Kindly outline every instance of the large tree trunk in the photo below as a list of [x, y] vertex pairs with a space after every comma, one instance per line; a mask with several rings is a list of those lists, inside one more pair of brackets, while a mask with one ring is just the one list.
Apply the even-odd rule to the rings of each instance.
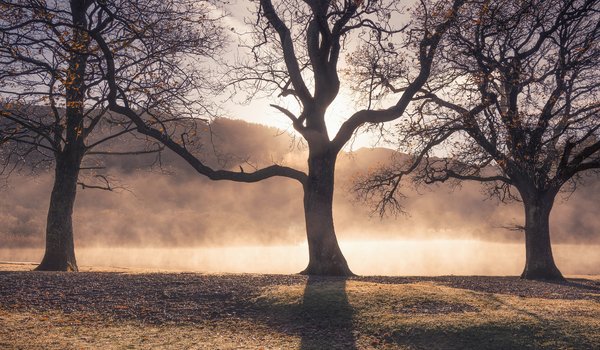
[[525, 212], [525, 229], [526, 251], [526, 266], [520, 278], [534, 280], [564, 280], [563, 276], [556, 266], [553, 257], [550, 238], [549, 222], [549, 218], [554, 199], [554, 195], [545, 194], [537, 194], [523, 197]]
[[46, 234], [46, 248], [44, 257], [36, 270], [51, 271], [78, 271], [74, 250], [72, 215], [76, 194], [76, 190], [80, 166], [85, 150], [84, 138], [85, 133], [83, 108], [87, 88], [85, 84], [85, 74], [87, 63], [87, 56], [86, 52], [90, 41], [89, 36], [85, 29], [87, 25], [86, 11], [92, 2], [71, 0], [70, 4], [73, 23], [73, 41], [80, 48], [70, 53], [68, 75], [72, 78], [69, 84], [65, 84], [66, 110], [65, 141], [63, 149], [55, 153], [56, 163], [54, 184], [51, 196], [47, 219]]
[[335, 233], [332, 212], [336, 155], [328, 151], [325, 155], [309, 156], [309, 176], [304, 188], [304, 204], [309, 253], [309, 262], [307, 267], [301, 274], [314, 275], [347, 276], [353, 275], [339, 247]]
[[76, 196], [76, 189], [81, 158], [76, 152], [63, 151], [57, 158], [56, 163], [54, 185], [51, 195], [46, 228], [46, 244], [45, 253], [41, 263], [36, 269], [42, 271], [78, 271], [74, 249], [72, 217], [74, 203]]

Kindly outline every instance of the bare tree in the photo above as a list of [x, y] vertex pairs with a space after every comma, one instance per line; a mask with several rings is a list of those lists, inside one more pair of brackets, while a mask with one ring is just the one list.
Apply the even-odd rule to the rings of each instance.
[[[417, 180], [426, 183], [469, 180], [479, 181], [489, 185], [490, 194], [496, 195], [502, 200], [518, 200], [523, 202], [525, 218], [526, 265], [521, 278], [559, 280], [563, 278], [554, 261], [550, 241], [549, 218], [555, 198], [560, 191], [573, 191], [585, 174], [597, 174], [600, 167], [600, 69], [600, 2], [596, 0], [508, 1], [475, 1], [466, 6], [442, 43], [434, 76], [415, 98], [422, 102], [400, 128], [400, 149], [414, 153], [413, 161], [383, 169], [356, 186], [363, 195], [377, 195], [379, 208], [383, 210], [390, 204], [397, 205], [397, 191], [401, 178], [413, 171]], [[388, 91], [394, 91], [393, 81], [386, 76], [384, 68], [371, 75]]]
[[[415, 94], [423, 87], [430, 73], [434, 55], [442, 36], [454, 19], [463, 1], [457, 0], [450, 4], [443, 2], [421, 2], [421, 8], [426, 14], [426, 21], [418, 21], [405, 42], [419, 67], [417, 73], [403, 89], [404, 94], [389, 106], [377, 109], [369, 107], [349, 115], [336, 135], [330, 138], [326, 124], [325, 112], [340, 91], [341, 56], [347, 43], [353, 36], [383, 49], [393, 47], [392, 40], [403, 28], [395, 28], [392, 19], [397, 20], [398, 9], [395, 1], [354, 1], [304, 1], [288, 0], [274, 3], [270, 0], [261, 0], [256, 11], [256, 18], [252, 21], [253, 43], [249, 45], [254, 56], [251, 64], [241, 63], [232, 69], [237, 85], [247, 91], [248, 83], [256, 90], [268, 91], [276, 95], [293, 97], [298, 103], [300, 110], [298, 116], [280, 105], [272, 105], [290, 120], [294, 128], [306, 141], [309, 149], [308, 173], [280, 165], [272, 165], [252, 172], [216, 170], [203, 163], [183, 144], [159, 129], [151, 126], [142, 118], [143, 114], [131, 104], [135, 100], [121, 89], [118, 63], [114, 60], [112, 47], [99, 35], [91, 35], [104, 52], [107, 64], [107, 78], [110, 88], [110, 108], [134, 121], [138, 131], [159, 141], [182, 157], [200, 173], [214, 180], [228, 180], [242, 182], [254, 182], [278, 176], [296, 180], [303, 186], [305, 218], [309, 249], [309, 263], [303, 273], [321, 275], [348, 275], [352, 274], [338, 245], [332, 215], [335, 164], [338, 153], [362, 125], [382, 123], [394, 120], [401, 116]], [[145, 47], [143, 39], [133, 45]]]
[[[85, 0], [59, 1], [29, 1], [0, 1], [0, 92], [2, 99], [0, 114], [0, 144], [2, 155], [3, 172], [8, 176], [20, 162], [34, 167], [54, 165], [54, 182], [47, 219], [45, 255], [37, 270], [78, 271], [74, 249], [72, 217], [77, 187], [114, 190], [115, 186], [92, 157], [100, 155], [129, 155], [160, 151], [161, 146], [136, 142], [137, 146], [124, 141], [136, 127], [132, 121], [109, 111], [107, 99], [108, 90], [104, 77], [103, 59], [99, 48], [91, 39], [90, 33], [101, 33], [118, 53], [114, 55], [120, 64], [119, 73], [131, 72], [129, 80], [120, 87], [130, 94], [152, 95], [155, 102], [163, 98], [165, 109], [175, 104], [169, 98], [180, 93], [185, 94], [202, 84], [202, 79], [194, 77], [198, 71], [191, 69], [186, 82], [171, 82], [168, 76], [160, 76], [149, 70], [132, 72], [129, 57], [129, 43], [142, 33], [129, 30], [107, 13], [105, 9], [129, 11], [148, 21], [146, 25], [174, 38], [174, 32], [190, 35], [152, 52], [153, 56], [135, 56], [140, 67], [159, 61], [167, 64], [166, 57], [177, 51], [174, 47], [194, 47], [207, 37], [218, 37], [220, 32], [210, 19], [210, 29], [203, 26], [199, 16], [208, 14], [208, 10], [185, 1], [173, 2], [147, 0], [131, 1], [103, 1]], [[162, 120], [161, 124], [177, 124], [178, 120]]]

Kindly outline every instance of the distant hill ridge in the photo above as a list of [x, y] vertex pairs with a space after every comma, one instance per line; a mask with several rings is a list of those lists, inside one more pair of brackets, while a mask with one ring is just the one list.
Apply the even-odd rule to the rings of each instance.
[[[148, 169], [156, 155], [103, 157], [101, 161], [107, 166], [106, 172], [128, 191], [113, 193], [87, 189], [79, 192], [74, 217], [76, 246], [99, 244], [185, 246], [197, 244], [276, 244], [303, 242], [305, 238], [301, 187], [293, 180], [277, 178], [254, 184], [243, 184], [224, 181], [211, 181], [195, 173], [192, 168], [170, 152], [165, 151], [162, 157], [164, 172]], [[408, 197], [402, 201], [409, 216], [388, 217], [381, 220], [372, 214], [372, 208], [357, 201], [348, 190], [354, 177], [389, 161], [393, 151], [385, 148], [375, 148], [340, 154], [338, 163], [334, 212], [339, 239], [362, 238], [468, 238], [498, 241], [522, 241], [522, 233], [507, 230], [501, 227], [522, 224], [521, 207], [500, 205], [494, 200], [486, 200], [478, 183], [467, 183], [453, 192], [446, 186], [434, 186], [416, 191], [408, 184], [401, 191]], [[289, 134], [273, 128], [238, 120], [219, 118], [211, 124], [212, 140], [208, 128], [199, 128], [203, 144], [198, 152], [212, 166], [238, 170], [241, 165], [246, 171], [275, 162], [304, 169], [306, 160], [302, 149]], [[34, 177], [25, 175], [12, 177], [0, 200], [0, 240], [3, 246], [42, 247], [44, 228], [52, 175], [48, 173]], [[568, 202], [558, 201], [551, 218], [553, 241], [557, 243], [600, 243], [600, 226], [595, 209], [600, 181], [590, 181], [576, 192]]]

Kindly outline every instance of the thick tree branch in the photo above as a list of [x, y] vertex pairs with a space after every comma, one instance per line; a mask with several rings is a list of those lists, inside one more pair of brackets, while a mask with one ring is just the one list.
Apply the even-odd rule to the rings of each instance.
[[285, 63], [295, 92], [304, 105], [310, 105], [313, 99], [302, 77], [301, 72], [296, 55], [292, 38], [289, 29], [276, 13], [271, 0], [261, 0], [260, 2], [264, 15], [279, 35]]
[[[142, 119], [138, 113], [129, 107], [118, 104], [118, 97], [119, 89], [116, 83], [115, 70], [115, 64], [112, 52], [102, 36], [96, 32], [91, 32], [92, 38], [96, 41], [103, 52], [107, 67], [106, 77], [110, 90], [108, 96], [109, 106], [111, 110], [127, 117], [137, 126], [137, 131], [158, 141], [180, 156], [199, 173], [213, 180], [227, 180], [239, 182], [255, 182], [276, 176], [294, 179], [305, 185], [307, 176], [305, 173], [295, 169], [278, 165], [273, 165], [250, 173], [221, 170], [215, 170], [205, 164], [196, 157], [187, 149], [173, 140], [164, 132], [162, 132], [150, 126]], [[126, 101], [127, 97], [122, 95], [119, 97]]]
[[404, 112], [416, 94], [424, 86], [428, 79], [431, 71], [434, 56], [438, 45], [443, 35], [450, 26], [456, 19], [460, 8], [463, 4], [465, 0], [454, 0], [451, 11], [444, 21], [436, 26], [435, 29], [431, 35], [425, 34], [426, 36], [421, 39], [419, 46], [419, 73], [415, 80], [410, 83], [396, 104], [388, 109], [378, 110], [361, 110], [350, 117], [347, 121], [343, 123], [337, 134], [332, 141], [333, 148], [339, 150], [351, 139], [354, 132], [362, 125], [366, 123], [382, 123], [391, 121], [400, 117]]

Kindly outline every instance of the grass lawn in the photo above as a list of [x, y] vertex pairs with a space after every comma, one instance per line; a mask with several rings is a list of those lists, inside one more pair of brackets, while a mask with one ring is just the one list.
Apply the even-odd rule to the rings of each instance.
[[137, 349], [160, 348], [185, 349], [600, 349], [600, 280], [598, 276], [577, 277], [564, 284], [524, 281], [514, 277], [360, 277], [348, 279], [277, 275], [213, 275], [182, 273], [151, 273], [136, 271], [93, 271], [76, 273], [51, 273], [23, 271], [28, 266], [0, 265], [0, 349]]

